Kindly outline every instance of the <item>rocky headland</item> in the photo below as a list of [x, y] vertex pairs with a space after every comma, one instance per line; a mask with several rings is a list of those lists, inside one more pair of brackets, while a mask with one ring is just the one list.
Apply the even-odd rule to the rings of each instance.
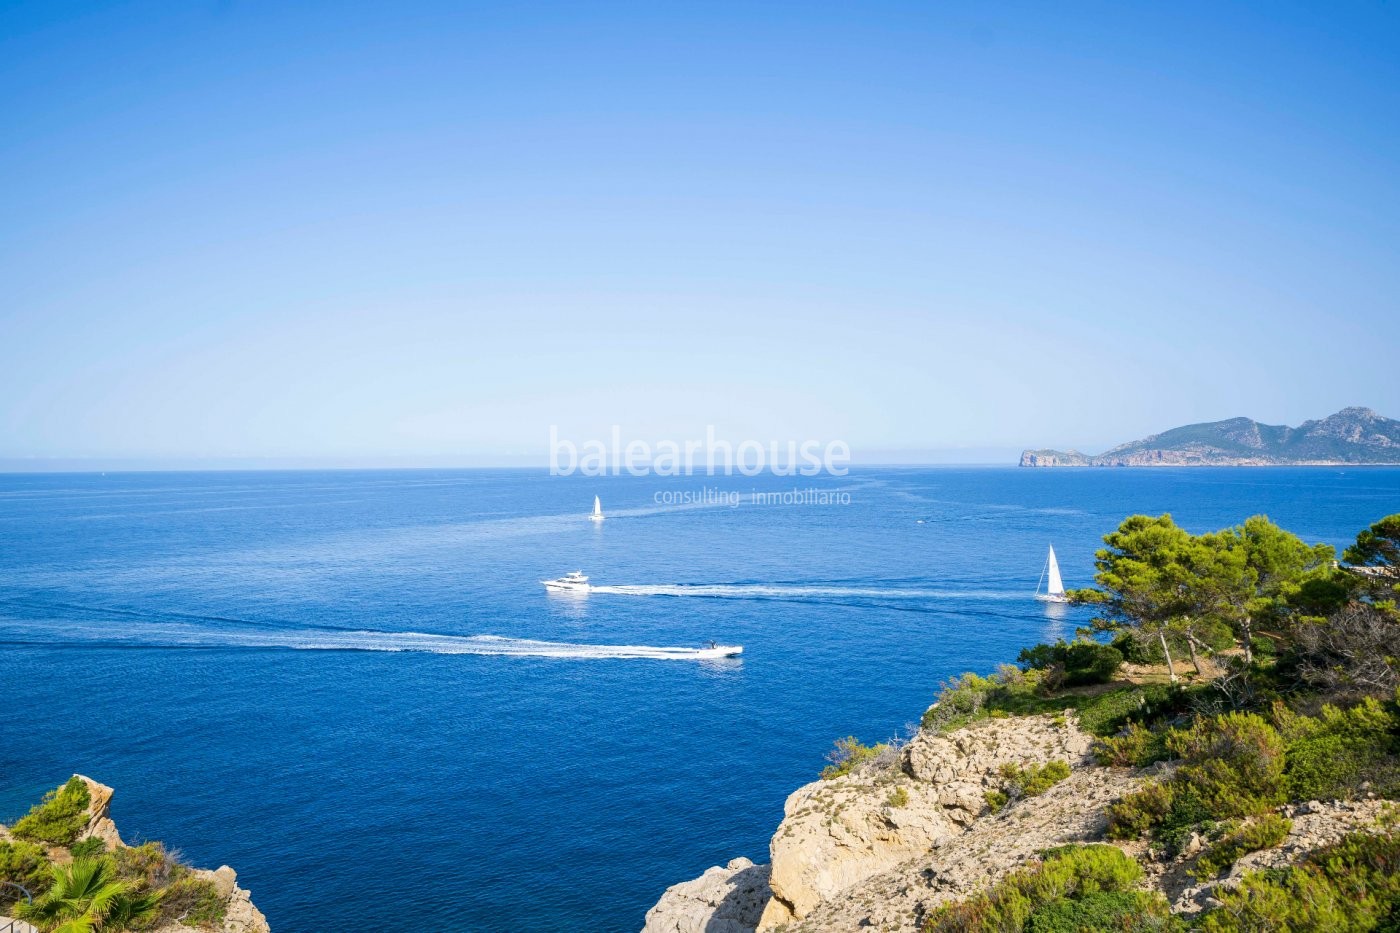
[[1074, 450], [1028, 449], [1021, 454], [1021, 467], [1109, 466], [1116, 467], [1155, 466], [1233, 466], [1364, 465], [1400, 464], [1400, 421], [1382, 416], [1367, 408], [1351, 406], [1321, 420], [1308, 421], [1299, 426], [1268, 425], [1243, 417], [1184, 426], [1120, 445], [1095, 456]]
[[[1145, 783], [1172, 773], [1165, 762], [1139, 769], [1100, 766], [1091, 753], [1095, 740], [1072, 713], [985, 719], [943, 735], [923, 730], [900, 750], [893, 766], [871, 765], [844, 776], [805, 785], [787, 799], [784, 817], [771, 841], [769, 866], [739, 859], [667, 890], [647, 915], [643, 933], [833, 933], [837, 931], [920, 931], [934, 908], [984, 890], [1058, 846], [1105, 841], [1109, 806]], [[1191, 875], [1207, 844], [1194, 835], [1171, 857], [1139, 841], [1115, 843], [1145, 866], [1144, 889], [1160, 891], [1177, 915], [1188, 916], [1217, 903], [1212, 895], [1219, 886], [1236, 886], [1247, 871], [1290, 865], [1351, 832], [1376, 826], [1391, 802], [1364, 798], [1358, 801], [1307, 802], [1279, 808], [1293, 823], [1282, 844], [1241, 857], [1224, 877], [1200, 883]], [[1043, 792], [994, 808], [988, 799], [1005, 785], [1006, 768], [1047, 761], [1066, 761], [1070, 774]]]
[[[162, 906], [138, 922], [141, 930], [153, 933], [271, 933], [265, 917], [252, 902], [249, 891], [238, 886], [236, 871], [227, 865], [212, 871], [186, 866], [157, 842], [133, 846], [124, 843], [109, 813], [114, 789], [83, 775], [77, 775], [12, 827], [0, 826], [0, 860], [7, 884], [0, 912], [18, 913], [18, 884], [27, 889], [37, 902], [43, 899], [42, 891], [55, 867], [71, 869], [76, 861], [96, 857], [111, 859], [116, 880], [137, 895], [155, 895]], [[38, 926], [14, 920], [15, 933], [34, 933], [51, 927], [37, 920]], [[128, 925], [106, 922], [101, 930], [132, 929]], [[59, 812], [61, 803], [76, 801], [70, 812]], [[8, 929], [10, 917], [0, 917], [0, 930]]]

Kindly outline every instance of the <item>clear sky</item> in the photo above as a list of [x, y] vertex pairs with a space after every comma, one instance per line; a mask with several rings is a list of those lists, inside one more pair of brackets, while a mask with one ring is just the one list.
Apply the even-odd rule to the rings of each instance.
[[258, 457], [481, 463], [543, 453], [551, 423], [565, 436], [700, 437], [709, 423], [732, 438], [847, 440], [854, 450], [1008, 449], [1075, 445], [1092, 451], [1177, 424], [1242, 415], [1290, 425], [1357, 403], [1400, 418], [1400, 6], [1392, 3], [507, 3], [41, 2], [0, 5], [0, 457], [127, 457], [151, 460]]

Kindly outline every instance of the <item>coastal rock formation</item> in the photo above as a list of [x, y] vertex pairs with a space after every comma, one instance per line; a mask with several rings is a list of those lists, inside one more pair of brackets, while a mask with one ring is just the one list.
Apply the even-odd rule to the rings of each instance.
[[698, 878], [669, 887], [656, 905], [647, 913], [643, 933], [751, 933], [755, 928], [770, 897], [768, 865], [756, 865], [747, 858], [735, 858], [723, 868], [716, 866], [709, 869]]
[[[216, 870], [189, 869], [190, 875], [210, 881], [226, 903], [224, 917], [220, 933], [271, 933], [266, 917], [252, 903], [250, 892], [237, 886], [237, 875], [230, 866], [222, 866]], [[73, 775], [86, 785], [89, 797], [86, 825], [78, 835], [79, 840], [100, 838], [110, 850], [126, 847], [110, 815], [110, 805], [115, 792], [113, 788], [83, 775]], [[151, 933], [207, 933], [207, 931], [176, 922], [164, 924], [154, 929]], [[49, 847], [51, 858], [60, 863], [71, 858], [66, 848]], [[0, 825], [0, 840], [11, 838], [6, 828]], [[27, 925], [15, 922], [15, 933], [23, 933]], [[8, 929], [9, 918], [0, 918], [0, 930]]]
[[1281, 813], [1292, 820], [1292, 830], [1281, 845], [1246, 854], [1222, 878], [1201, 884], [1194, 884], [1187, 870], [1195, 865], [1198, 846], [1188, 845], [1188, 854], [1172, 862], [1155, 864], [1144, 858], [1149, 882], [1165, 891], [1175, 913], [1189, 916], [1217, 903], [1212, 895], [1219, 889], [1236, 887], [1247, 872], [1265, 869], [1276, 869], [1295, 864], [1311, 852], [1338, 842], [1348, 833], [1373, 829], [1381, 815], [1395, 806], [1389, 801], [1371, 799], [1359, 801], [1315, 801], [1283, 807]]
[[1023, 467], [1084, 466], [1090, 465], [1091, 457], [1073, 449], [1061, 451], [1051, 449], [1023, 450], [1019, 465]]
[[988, 720], [945, 736], [921, 732], [903, 751], [896, 769], [866, 768], [845, 777], [808, 784], [790, 796], [785, 805], [785, 817], [771, 843], [772, 869], [770, 880], [773, 896], [757, 929], [765, 931], [810, 915], [817, 907], [869, 879], [964, 833], [988, 809], [984, 794], [1001, 786], [1000, 767], [1061, 760], [1078, 769], [1086, 764], [1092, 737], [1080, 730], [1072, 718], [1038, 717]]
[[114, 789], [83, 775], [76, 775], [87, 787], [90, 799], [88, 807], [89, 817], [87, 825], [80, 835], [81, 839], [92, 838], [99, 838], [111, 849], [124, 846], [116, 827], [109, 814], [111, 800], [115, 793]]
[[[933, 909], [991, 885], [1057, 845], [1103, 841], [1109, 805], [1149, 780], [1169, 777], [1173, 766], [1161, 764], [1137, 771], [1097, 766], [1089, 755], [1092, 737], [1078, 727], [1073, 714], [984, 720], [946, 735], [921, 733], [891, 762], [866, 767], [849, 775], [804, 786], [787, 799], [784, 818], [771, 842], [772, 868], [740, 859], [670, 889], [648, 914], [644, 933], [748, 933], [755, 930], [788, 933], [863, 933], [870, 930], [916, 933]], [[1389, 801], [1307, 802], [1280, 808], [1293, 827], [1282, 845], [1245, 855], [1222, 878], [1200, 883], [1192, 874], [1206, 841], [1191, 840], [1176, 857], [1168, 859], [1142, 841], [1117, 843], [1145, 867], [1144, 885], [1163, 892], [1176, 913], [1189, 916], [1215, 904], [1214, 891], [1237, 884], [1246, 871], [1286, 866], [1352, 832], [1376, 826]], [[983, 794], [1003, 786], [1000, 767], [1063, 760], [1071, 766], [1069, 776], [1037, 796], [1024, 798], [992, 813]]]
[[944, 840], [930, 851], [908, 859], [868, 879], [839, 896], [826, 901], [787, 929], [787, 933], [835, 933], [874, 930], [917, 931], [931, 909], [942, 903], [958, 899], [995, 882], [1048, 847], [1097, 840], [1106, 828], [1105, 807], [1141, 783], [1143, 777], [1127, 772], [1095, 767], [1073, 769], [1070, 777], [1038, 796], [1020, 801], [995, 814], [982, 816], [964, 833]]
[[1026, 467], [1083, 466], [1239, 466], [1388, 464], [1400, 463], [1400, 421], [1382, 416], [1367, 408], [1351, 407], [1320, 420], [1310, 420], [1295, 428], [1282, 425], [1266, 425], [1245, 417], [1185, 426], [1121, 445], [1093, 457], [1071, 450], [1036, 449], [1023, 451], [1019, 465]]

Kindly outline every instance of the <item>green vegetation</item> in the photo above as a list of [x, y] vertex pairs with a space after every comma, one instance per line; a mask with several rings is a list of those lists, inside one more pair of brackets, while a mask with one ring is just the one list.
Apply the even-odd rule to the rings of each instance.
[[1292, 800], [1331, 799], [1353, 797], [1366, 785], [1385, 796], [1400, 794], [1400, 716], [1374, 698], [1367, 698], [1347, 711], [1325, 704], [1316, 718], [1297, 714], [1281, 702], [1275, 704], [1273, 714], [1279, 730], [1287, 741], [1285, 775], [1287, 795]]
[[1230, 869], [1240, 857], [1252, 852], [1274, 847], [1285, 840], [1292, 828], [1292, 821], [1275, 814], [1269, 813], [1243, 826], [1230, 831], [1199, 858], [1194, 872], [1197, 878], [1203, 880]]
[[16, 904], [18, 916], [54, 933], [86, 933], [93, 930], [116, 930], [129, 929], [155, 916], [160, 898], [159, 894], [137, 894], [130, 883], [117, 878], [115, 865], [110, 859], [79, 859], [66, 866], [52, 865], [50, 869], [52, 882], [47, 892], [31, 904]]
[[87, 808], [90, 802], [87, 786], [81, 779], [75, 776], [62, 787], [46, 794], [42, 802], [36, 805], [10, 829], [13, 836], [24, 840], [67, 846], [74, 842], [87, 823]]
[[1110, 839], [1133, 839], [1149, 832], [1172, 853], [1178, 852], [1191, 832], [1213, 830], [1217, 821], [1257, 815], [1283, 801], [1284, 745], [1276, 730], [1255, 714], [1233, 713], [1220, 716], [1198, 718], [1189, 729], [1172, 732], [1167, 738], [1168, 749], [1185, 759], [1170, 781], [1151, 782], [1108, 808]]
[[834, 749], [825, 756], [831, 763], [820, 772], [820, 777], [825, 781], [852, 773], [856, 768], [875, 759], [890, 749], [889, 744], [881, 743], [871, 746], [866, 746], [853, 736], [848, 736], [836, 740]]
[[1168, 748], [1184, 760], [1173, 780], [1194, 790], [1207, 810], [1216, 818], [1252, 816], [1283, 802], [1284, 745], [1276, 730], [1258, 715], [1250, 713], [1229, 713], [1220, 716], [1198, 718], [1188, 729], [1171, 733], [1167, 739]]
[[909, 801], [909, 796], [906, 788], [902, 786], [898, 787], [888, 795], [886, 802], [890, 807], [901, 808], [907, 805]]
[[1311, 853], [1301, 864], [1281, 871], [1247, 873], [1238, 888], [1218, 891], [1221, 906], [1203, 916], [1199, 927], [1208, 933], [1246, 933], [1250, 931], [1286, 930], [1301, 933], [1347, 933], [1351, 931], [1394, 931], [1400, 918], [1400, 840], [1390, 835], [1352, 834], [1336, 844]]
[[1166, 744], [1166, 732], [1160, 729], [1150, 729], [1136, 722], [1130, 722], [1119, 735], [1097, 739], [1093, 751], [1098, 764], [1111, 767], [1139, 768], [1170, 757]]
[[[1096, 735], [1094, 754], [1102, 765], [1134, 769], [1173, 758], [1177, 766], [1108, 807], [1110, 839], [1147, 838], [1167, 857], [1177, 857], [1196, 836], [1208, 845], [1193, 867], [1201, 881], [1224, 873], [1247, 853], [1280, 845], [1292, 826], [1276, 809], [1286, 802], [1400, 794], [1400, 514], [1383, 519], [1361, 533], [1345, 559], [1361, 571], [1334, 565], [1330, 546], [1308, 544], [1258, 515], [1237, 527], [1202, 535], [1189, 534], [1166, 516], [1131, 516], [1109, 535], [1096, 557], [1096, 587], [1073, 595], [1103, 609], [1085, 634], [1114, 634], [1112, 647], [1087, 639], [1034, 646], [991, 676], [964, 675], [944, 683], [922, 726], [944, 732], [993, 716], [1078, 713], [1080, 726]], [[1360, 834], [1321, 851], [1292, 868], [1249, 874], [1239, 889], [1214, 891], [1223, 905], [1202, 915], [1195, 925], [1207, 930], [1384, 930], [1400, 933], [1400, 844], [1387, 835]], [[935, 912], [925, 929], [1018, 931], [1184, 929], [1168, 916], [1162, 898], [1135, 890], [1133, 883], [1074, 883], [1082, 864], [1062, 865], [1058, 853], [1046, 853], [1043, 862], [1015, 873], [989, 891]], [[993, 811], [1051, 785], [1064, 763], [1008, 768], [1001, 773], [1005, 784], [984, 795]], [[1122, 660], [1151, 665], [1186, 656], [1199, 677], [1185, 685], [1171, 668], [1160, 673], [1169, 683], [1137, 683], [1160, 675], [1138, 669], [1116, 682]]]
[[1067, 762], [1059, 759], [1039, 765], [1033, 763], [1021, 766], [1008, 763], [1001, 766], [999, 774], [1004, 783], [1002, 789], [989, 791], [984, 794], [984, 799], [993, 811], [999, 811], [1012, 801], [1041, 794], [1057, 783], [1069, 777], [1071, 770]]
[[1069, 776], [1070, 770], [1068, 763], [1062, 760], [1055, 760], [1039, 765], [1031, 764], [1019, 767], [1011, 764], [1002, 765], [1000, 775], [1007, 785], [1008, 791], [1013, 798], [1020, 797], [1037, 796]]
[[1136, 889], [1143, 874], [1141, 866], [1115, 847], [1105, 845], [1065, 846], [1045, 853], [1042, 862], [1012, 873], [992, 888], [963, 901], [938, 908], [925, 922], [922, 933], [999, 933], [1024, 930], [1030, 933], [1071, 933], [1082, 930], [1144, 931], [1173, 929], [1165, 897]]
[[1042, 682], [1048, 688], [1106, 683], [1112, 680], [1124, 661], [1123, 653], [1114, 647], [1083, 638], [1070, 644], [1061, 639], [1053, 644], [1042, 644], [1022, 650], [1017, 659], [1023, 669], [1043, 671]]
[[[37, 844], [17, 840], [13, 841], [0, 841], [0, 882], [19, 885], [36, 895], [47, 889], [49, 877], [47, 859], [42, 848]], [[0, 885], [0, 907], [12, 902], [19, 893], [5, 885]]]
[[0, 880], [24, 886], [35, 899], [31, 905], [21, 902], [14, 888], [0, 888], [0, 907], [36, 925], [43, 933], [114, 933], [149, 930], [179, 922], [188, 927], [216, 931], [222, 924], [227, 904], [214, 882], [180, 862], [157, 841], [109, 851], [100, 838], [76, 839], [89, 818], [87, 784], [76, 778], [49, 794], [10, 830], [17, 837], [22, 831], [53, 848], [22, 839], [0, 841]]
[[1044, 684], [1041, 670], [1023, 671], [1007, 664], [987, 678], [968, 672], [943, 684], [935, 704], [922, 716], [921, 727], [934, 732], [949, 732], [983, 719], [1014, 715], [1060, 714], [1070, 710], [1078, 711], [1080, 728], [1102, 737], [1112, 736], [1131, 722], [1147, 721], [1184, 708], [1194, 695], [1191, 691], [1169, 689], [1166, 685], [1137, 686], [1130, 684], [1093, 692], [1069, 691], [1054, 692]]
[[106, 843], [98, 837], [89, 837], [73, 844], [69, 847], [70, 855], [75, 859], [87, 859], [96, 858], [106, 853]]

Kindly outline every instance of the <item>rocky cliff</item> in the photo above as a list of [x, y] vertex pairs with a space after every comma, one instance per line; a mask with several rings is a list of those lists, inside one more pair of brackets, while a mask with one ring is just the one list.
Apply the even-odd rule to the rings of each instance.
[[[887, 763], [868, 766], [846, 776], [805, 785], [787, 799], [784, 817], [770, 843], [771, 865], [755, 865], [742, 859], [669, 889], [647, 916], [643, 933], [834, 933], [838, 931], [918, 931], [933, 908], [986, 888], [1055, 846], [1104, 840], [1107, 807], [1151, 778], [1170, 773], [1170, 764], [1135, 770], [1098, 766], [1089, 754], [1093, 739], [1071, 714], [987, 719], [946, 735], [922, 732]], [[1357, 802], [1310, 803], [1282, 808], [1293, 827], [1281, 845], [1243, 857], [1225, 877], [1203, 884], [1194, 881], [1191, 872], [1203, 846], [1194, 839], [1171, 859], [1139, 841], [1117, 844], [1146, 867], [1146, 888], [1163, 892], [1176, 913], [1189, 915], [1213, 904], [1212, 893], [1219, 885], [1234, 885], [1246, 870], [1286, 865], [1352, 831], [1373, 825], [1386, 802], [1365, 800]], [[1036, 796], [1026, 796], [994, 811], [987, 797], [1004, 786], [1005, 768], [1055, 761], [1068, 763], [1068, 776]]]
[[1367, 408], [1349, 407], [1321, 420], [1308, 421], [1295, 428], [1281, 425], [1266, 425], [1244, 417], [1180, 427], [1115, 447], [1099, 455], [1086, 455], [1074, 450], [1033, 449], [1024, 451], [1019, 464], [1024, 467], [1083, 466], [1223, 466], [1400, 464], [1400, 421], [1384, 417]]
[[[223, 902], [222, 920], [216, 928], [220, 933], [271, 933], [265, 917], [252, 903], [249, 891], [238, 886], [236, 872], [230, 866], [222, 866], [216, 870], [180, 868], [187, 876], [209, 882]], [[110, 816], [110, 805], [115, 792], [113, 788], [82, 775], [75, 775], [87, 788], [88, 800], [85, 825], [78, 834], [75, 845], [89, 839], [101, 839], [109, 853], [129, 848], [123, 841], [117, 828]], [[189, 926], [177, 921], [158, 924], [150, 933], [209, 933], [210, 927]], [[47, 857], [54, 863], [60, 865], [72, 860], [68, 846], [45, 846]], [[11, 837], [7, 829], [0, 825], [0, 841], [9, 841]], [[18, 932], [32, 927], [16, 922], [13, 928]], [[6, 928], [7, 918], [0, 918], [0, 931]]]

